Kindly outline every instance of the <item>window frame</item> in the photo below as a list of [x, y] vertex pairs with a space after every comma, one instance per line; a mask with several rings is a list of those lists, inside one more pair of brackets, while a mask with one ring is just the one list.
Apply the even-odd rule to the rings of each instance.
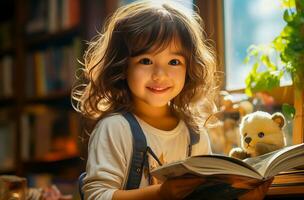
[[[196, 0], [195, 3], [199, 10], [202, 18], [204, 22], [204, 29], [208, 38], [213, 40], [215, 49], [217, 57], [218, 63], [217, 70], [225, 73], [225, 51], [224, 28], [224, 5], [223, 0]], [[301, 103], [301, 101], [304, 105], [304, 92], [299, 96], [303, 98], [295, 97], [295, 91], [293, 85], [287, 86], [282, 86], [273, 90], [271, 94], [275, 99], [278, 104], [288, 103], [295, 106], [296, 110], [300, 113], [298, 117], [302, 117], [302, 120], [294, 120], [294, 127], [298, 127], [302, 130], [304, 126], [303, 117], [304, 109]], [[293, 143], [296, 144], [304, 142], [304, 132], [295, 128], [294, 128], [292, 137], [293, 139]], [[240, 89], [236, 90], [227, 90], [228, 92], [233, 93], [244, 93], [244, 89]], [[226, 78], [224, 74], [223, 81], [221, 87], [222, 90], [226, 90]]]

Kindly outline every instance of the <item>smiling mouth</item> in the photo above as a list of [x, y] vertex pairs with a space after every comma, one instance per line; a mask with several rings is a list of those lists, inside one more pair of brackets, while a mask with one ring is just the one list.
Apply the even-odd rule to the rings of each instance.
[[159, 93], [163, 93], [169, 90], [171, 87], [147, 87], [147, 89], [154, 93], [161, 94]]

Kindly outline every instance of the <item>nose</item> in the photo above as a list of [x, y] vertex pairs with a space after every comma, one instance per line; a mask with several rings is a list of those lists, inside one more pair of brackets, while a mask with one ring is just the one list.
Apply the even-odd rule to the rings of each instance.
[[158, 80], [167, 75], [166, 69], [164, 67], [160, 66], [154, 66], [152, 74], [152, 80]]
[[251, 141], [252, 140], [251, 137], [247, 137], [244, 139], [247, 144], [249, 144]]

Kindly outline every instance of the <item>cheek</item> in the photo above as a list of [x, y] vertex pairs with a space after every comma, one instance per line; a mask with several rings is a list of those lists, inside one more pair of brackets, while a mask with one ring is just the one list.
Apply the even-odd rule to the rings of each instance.
[[183, 87], [185, 83], [186, 73], [186, 69], [181, 69], [179, 70], [178, 70], [170, 72], [170, 75], [171, 79], [175, 81], [175, 84], [181, 86], [179, 87]]
[[145, 81], [147, 76], [145, 70], [143, 70], [136, 68], [129, 68], [127, 72], [127, 79], [128, 85], [131, 90], [134, 88], [138, 88], [138, 86], [143, 85]]

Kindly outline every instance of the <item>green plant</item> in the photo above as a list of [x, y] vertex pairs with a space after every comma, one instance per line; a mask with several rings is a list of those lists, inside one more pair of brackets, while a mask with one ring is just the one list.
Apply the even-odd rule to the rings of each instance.
[[253, 66], [245, 81], [246, 85], [245, 93], [251, 97], [254, 92], [263, 91], [269, 91], [274, 88], [280, 86], [280, 81], [284, 74], [288, 73], [291, 77], [294, 85], [297, 89], [303, 89], [304, 85], [304, 0], [282, 0], [282, 3], [285, 9], [283, 18], [286, 23], [286, 25], [281, 32], [270, 44], [264, 45], [252, 45], [248, 48], [246, 57], [244, 62], [248, 63], [253, 60]]

